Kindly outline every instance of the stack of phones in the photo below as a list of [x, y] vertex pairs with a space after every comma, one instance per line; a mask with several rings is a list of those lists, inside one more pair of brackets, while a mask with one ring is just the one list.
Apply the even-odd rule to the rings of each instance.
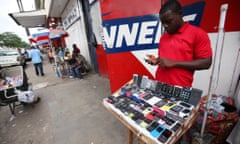
[[[111, 104], [116, 108], [120, 110], [125, 116], [130, 118], [138, 125], [142, 128], [147, 130], [150, 134], [152, 136], [162, 143], [166, 143], [173, 134], [177, 132], [181, 127], [185, 120], [191, 113], [195, 105], [188, 103], [192, 93], [192, 88], [185, 88], [176, 86], [172, 86], [167, 84], [155, 81], [150, 80], [145, 76], [139, 76], [135, 74], [133, 84], [128, 84], [121, 88], [121, 96], [109, 96], [106, 101]], [[201, 93], [198, 91], [198, 95]]]

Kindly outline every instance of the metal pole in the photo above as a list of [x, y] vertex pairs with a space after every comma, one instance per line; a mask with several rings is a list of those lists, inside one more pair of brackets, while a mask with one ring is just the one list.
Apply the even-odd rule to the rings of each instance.
[[[24, 10], [22, 3], [22, 1], [21, 0], [17, 0], [18, 7], [20, 12], [23, 12]], [[27, 36], [30, 36], [30, 33], [28, 28], [26, 26], [25, 29]]]
[[23, 7], [22, 2], [21, 0], [17, 0], [18, 5], [19, 9], [20, 12], [24, 11]]
[[[219, 24], [219, 28], [217, 42], [215, 53], [215, 56], [212, 71], [210, 79], [209, 88], [208, 90], [207, 101], [206, 109], [205, 109], [203, 121], [201, 131], [201, 136], [202, 138], [205, 130], [206, 122], [208, 114], [208, 112], [210, 108], [211, 104], [212, 94], [213, 94], [215, 89], [216, 89], [217, 82], [216, 81], [219, 76], [219, 67], [221, 59], [221, 51], [223, 47], [224, 30], [224, 26], [226, 17], [227, 7], [228, 9], [228, 4], [225, 4], [221, 5], [221, 12]], [[215, 64], [219, 63], [218, 64], [218, 65]]]
[[92, 21], [90, 11], [90, 6], [89, 1], [83, 0], [79, 0], [82, 4], [83, 15], [84, 15], [85, 26], [87, 34], [87, 38], [90, 52], [90, 56], [94, 67], [95, 72], [98, 73], [99, 73], [98, 67], [98, 63], [96, 57], [97, 59], [96, 53], [96, 49], [95, 44], [96, 46], [96, 41], [92, 27]]

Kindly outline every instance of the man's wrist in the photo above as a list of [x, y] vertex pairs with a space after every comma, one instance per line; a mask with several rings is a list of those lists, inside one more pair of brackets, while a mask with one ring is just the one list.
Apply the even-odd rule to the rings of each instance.
[[160, 58], [158, 58], [160, 57], [156, 58], [156, 62], [155, 65], [158, 65], [160, 62]]

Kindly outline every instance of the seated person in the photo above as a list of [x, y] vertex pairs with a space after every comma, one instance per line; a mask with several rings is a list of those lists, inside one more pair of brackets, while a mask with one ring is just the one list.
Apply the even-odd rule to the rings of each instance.
[[64, 58], [65, 61], [67, 61], [71, 59], [71, 55], [70, 52], [66, 52]]
[[81, 59], [83, 67], [83, 69], [82, 67], [83, 71], [82, 69], [83, 73], [86, 73], [90, 71], [90, 67], [88, 63], [83, 55], [79, 54], [78, 57], [80, 59]]
[[82, 74], [86, 74], [88, 71], [89, 73], [90, 67], [88, 63], [83, 55], [76, 53], [71, 54], [74, 56], [79, 63], [79, 65], [80, 63], [82, 67], [81, 68], [81, 72]]
[[79, 63], [74, 55], [73, 55], [71, 59], [69, 61], [69, 65], [72, 67], [70, 68], [72, 76], [75, 78], [83, 79], [83, 78], [80, 72], [81, 71], [81, 67], [82, 67], [80, 63]]

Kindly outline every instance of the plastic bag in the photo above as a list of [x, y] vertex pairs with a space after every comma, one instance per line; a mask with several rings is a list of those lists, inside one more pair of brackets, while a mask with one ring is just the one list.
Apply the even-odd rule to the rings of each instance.
[[35, 98], [35, 96], [33, 92], [34, 91], [22, 91], [18, 93], [18, 100], [21, 102], [30, 103], [34, 102]]

